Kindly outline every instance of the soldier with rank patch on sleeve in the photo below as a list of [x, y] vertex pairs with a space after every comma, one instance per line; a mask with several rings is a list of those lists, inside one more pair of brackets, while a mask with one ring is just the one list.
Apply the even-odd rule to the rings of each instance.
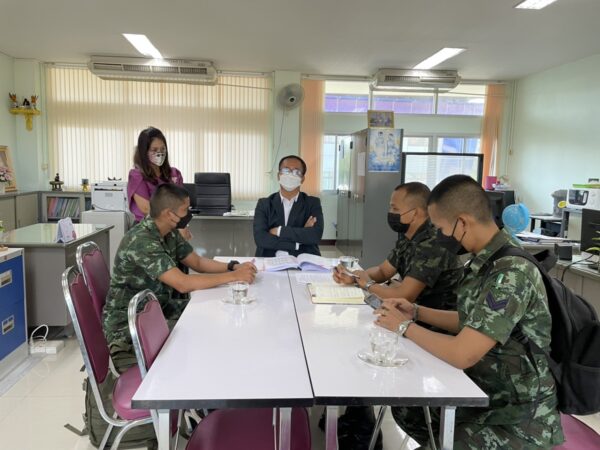
[[[438, 229], [437, 244], [454, 253], [465, 250], [473, 255], [457, 290], [457, 311], [446, 311], [425, 307], [416, 308], [407, 299], [387, 299], [377, 313], [376, 323], [413, 341], [427, 351], [465, 372], [489, 397], [489, 406], [481, 408], [457, 408], [453, 447], [458, 450], [548, 449], [564, 441], [557, 404], [556, 387], [545, 356], [536, 354], [531, 361], [524, 346], [516, 338], [520, 332], [541, 348], [549, 351], [551, 327], [551, 318], [541, 274], [533, 264], [521, 257], [509, 256], [494, 259], [494, 255], [505, 247], [519, 245], [507, 232], [498, 229], [492, 217], [489, 202], [481, 186], [468, 176], [456, 175], [445, 179], [434, 188], [428, 201], [428, 210], [432, 222]], [[428, 445], [429, 436], [422, 408], [402, 408], [392, 408], [395, 420], [406, 432], [423, 446]], [[445, 330], [451, 334], [436, 333], [417, 324], [414, 320]], [[432, 410], [433, 427], [439, 427], [439, 410]]]

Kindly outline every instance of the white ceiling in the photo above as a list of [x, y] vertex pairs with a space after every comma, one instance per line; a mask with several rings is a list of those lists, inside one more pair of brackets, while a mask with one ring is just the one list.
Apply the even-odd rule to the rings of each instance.
[[140, 56], [122, 36], [123, 32], [146, 34], [165, 57], [183, 57], [213, 60], [218, 69], [255, 71], [290, 70], [318, 74], [369, 75], [381, 67], [409, 68], [443, 47], [467, 47], [467, 51], [439, 67], [458, 69], [463, 78], [495, 80], [513, 79], [600, 52], [600, 0], [560, 0], [542, 11], [526, 11], [513, 9], [518, 0], [171, 0], [0, 0], [0, 51], [10, 56], [52, 62], [86, 62], [91, 54]]

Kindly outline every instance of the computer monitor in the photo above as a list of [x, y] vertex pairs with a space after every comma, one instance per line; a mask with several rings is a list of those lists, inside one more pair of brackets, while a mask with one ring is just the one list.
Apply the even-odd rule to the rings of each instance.
[[486, 190], [486, 195], [488, 198], [492, 212], [492, 215], [497, 226], [501, 228], [504, 226], [502, 220], [502, 212], [506, 207], [515, 203], [514, 191], [494, 191]]
[[582, 210], [581, 231], [581, 251], [589, 253], [597, 254], [600, 252], [587, 252], [587, 250], [593, 247], [600, 247], [600, 210], [584, 209]]
[[231, 186], [229, 173], [195, 173], [194, 181], [195, 191], [195, 204], [191, 209], [194, 214], [203, 215], [222, 215], [226, 212], [231, 212]]

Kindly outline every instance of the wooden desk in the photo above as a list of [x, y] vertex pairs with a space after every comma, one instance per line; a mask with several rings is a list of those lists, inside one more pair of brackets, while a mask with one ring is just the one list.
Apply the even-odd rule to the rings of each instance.
[[73, 224], [74, 228], [78, 238], [68, 243], [56, 243], [57, 223], [40, 223], [6, 232], [0, 238], [0, 243], [10, 247], [24, 247], [25, 257], [27, 318], [29, 327], [44, 324], [63, 327], [71, 323], [64, 299], [61, 284], [61, 274], [68, 267], [76, 264], [75, 255], [77, 247], [84, 242], [93, 241], [99, 246], [108, 265], [109, 245], [109, 231], [113, 226], [85, 224]]

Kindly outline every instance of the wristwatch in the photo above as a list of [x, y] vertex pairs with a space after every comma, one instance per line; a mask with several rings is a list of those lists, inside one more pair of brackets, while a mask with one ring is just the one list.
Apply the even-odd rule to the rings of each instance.
[[398, 328], [397, 333], [401, 336], [406, 337], [404, 336], [410, 324], [414, 323], [415, 322], [411, 319], [412, 320], [407, 320], [403, 322], [401, 322]]
[[372, 286], [377, 283], [375, 282], [377, 281], [370, 279], [372, 280], [367, 281], [364, 289], [368, 292], [371, 286]]
[[233, 260], [231, 260], [227, 265], [228, 272], [229, 271], [233, 271], [236, 264], [240, 264], [239, 261]]

